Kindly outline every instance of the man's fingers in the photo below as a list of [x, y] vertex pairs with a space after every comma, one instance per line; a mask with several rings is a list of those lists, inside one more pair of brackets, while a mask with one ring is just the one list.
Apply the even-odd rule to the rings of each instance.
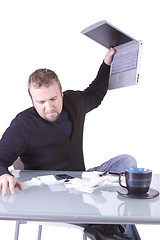
[[18, 183], [14, 186], [17, 188], [21, 191], [23, 191], [23, 187], [21, 183], [20, 182], [16, 182]]
[[111, 47], [107, 53], [105, 57], [104, 61], [107, 65], [111, 65], [113, 57], [115, 53], [116, 52], [114, 48]]
[[14, 194], [15, 192], [15, 188], [17, 188], [22, 191], [23, 189], [23, 188], [20, 182], [15, 178], [10, 178], [9, 181], [9, 187], [11, 194]]
[[111, 47], [109, 50], [110, 55], [113, 56], [115, 54], [116, 50], [115, 49]]
[[15, 193], [15, 188], [17, 188], [22, 191], [23, 189], [22, 184], [14, 177], [9, 174], [4, 174], [0, 176], [0, 194], [2, 191], [2, 196], [5, 196], [7, 192], [8, 187], [12, 195], [13, 194]]
[[9, 187], [11, 194], [14, 194], [15, 190], [15, 186], [16, 182], [15, 182], [14, 178], [10, 178], [12, 179], [9, 179]]
[[2, 196], [5, 196], [7, 192], [8, 186], [8, 182], [4, 181], [2, 187]]
[[0, 193], [1, 195], [2, 185], [2, 184], [0, 184]]

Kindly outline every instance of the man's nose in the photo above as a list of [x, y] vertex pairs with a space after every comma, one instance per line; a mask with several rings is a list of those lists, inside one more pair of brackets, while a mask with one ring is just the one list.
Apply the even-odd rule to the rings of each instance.
[[45, 104], [45, 107], [47, 111], [49, 111], [53, 109], [53, 105], [51, 101], [47, 101]]

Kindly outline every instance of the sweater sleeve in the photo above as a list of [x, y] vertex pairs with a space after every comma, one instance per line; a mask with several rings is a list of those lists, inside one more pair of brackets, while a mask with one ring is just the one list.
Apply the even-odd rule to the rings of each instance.
[[12, 165], [17, 158], [18, 157], [24, 152], [26, 148], [25, 137], [16, 119], [14, 119], [11, 124], [6, 130], [3, 135], [0, 141], [0, 175], [7, 173], [11, 174], [10, 173], [8, 169], [8, 167]]
[[97, 107], [100, 105], [103, 99], [107, 92], [108, 88], [109, 78], [110, 66], [106, 64], [103, 62], [100, 67], [96, 77], [93, 82], [89, 85], [89, 87], [85, 89], [82, 93], [85, 99], [86, 111], [87, 112], [88, 112]]

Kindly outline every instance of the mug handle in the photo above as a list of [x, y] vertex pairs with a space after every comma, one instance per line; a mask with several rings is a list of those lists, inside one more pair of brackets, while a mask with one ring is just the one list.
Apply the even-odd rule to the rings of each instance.
[[120, 182], [122, 182], [121, 178], [124, 174], [125, 176], [125, 172], [121, 172], [119, 175], [119, 185], [124, 188], [128, 188], [126, 186], [122, 185], [122, 183]]

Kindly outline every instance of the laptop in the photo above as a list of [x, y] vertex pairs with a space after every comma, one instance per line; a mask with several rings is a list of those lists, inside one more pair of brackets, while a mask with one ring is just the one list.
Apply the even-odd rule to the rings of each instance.
[[142, 48], [142, 41], [133, 38], [112, 25], [105, 20], [103, 20], [92, 25], [84, 29], [81, 33], [95, 41], [103, 46], [108, 49], [113, 46], [116, 50], [111, 66], [109, 80], [109, 90], [114, 89], [130, 86], [138, 84], [139, 78], [140, 65]]

